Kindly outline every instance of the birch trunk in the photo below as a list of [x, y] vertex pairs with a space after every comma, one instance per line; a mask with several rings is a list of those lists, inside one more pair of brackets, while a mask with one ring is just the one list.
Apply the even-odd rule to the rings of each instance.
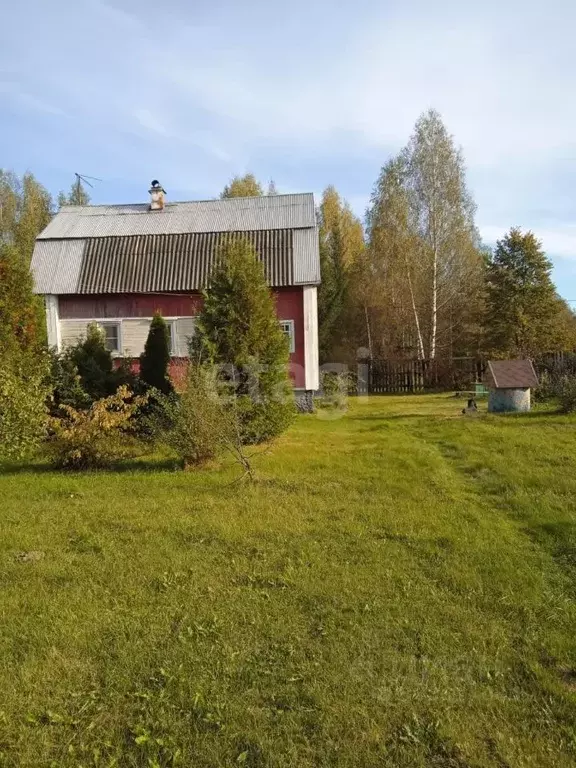
[[436, 354], [437, 328], [438, 300], [438, 255], [436, 247], [434, 253], [432, 276], [431, 326], [430, 341], [430, 359], [434, 359]]
[[411, 301], [417, 335], [418, 355], [418, 359], [425, 360], [423, 339], [421, 329], [420, 322], [415, 299], [411, 275], [407, 256], [405, 254], [405, 260], [408, 283]]
[[368, 310], [366, 303], [364, 306], [364, 310], [366, 326], [367, 340], [369, 353], [369, 357], [372, 362], [373, 359], [373, 352], [371, 332]]

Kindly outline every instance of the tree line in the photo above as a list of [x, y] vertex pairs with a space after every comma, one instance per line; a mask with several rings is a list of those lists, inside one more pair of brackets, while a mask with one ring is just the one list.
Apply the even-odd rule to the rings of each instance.
[[[375, 359], [532, 356], [576, 348], [576, 318], [568, 305], [558, 294], [551, 279], [552, 266], [535, 234], [512, 227], [491, 249], [482, 243], [475, 221], [476, 207], [467, 184], [464, 157], [436, 110], [429, 110], [419, 118], [405, 147], [385, 162], [374, 185], [363, 223], [332, 184], [325, 189], [317, 207], [322, 281], [319, 291], [319, 337], [321, 362], [354, 362], [358, 355]], [[23, 301], [22, 292], [30, 282], [17, 272], [26, 273], [37, 234], [47, 225], [56, 208], [49, 192], [28, 172], [22, 177], [0, 169], [0, 241], [4, 260], [12, 264], [12, 279], [4, 278], [0, 287], [0, 321], [5, 332], [29, 336], [34, 327], [42, 334], [43, 313], [36, 300]], [[221, 198], [278, 194], [274, 180], [264, 186], [250, 173], [232, 178], [220, 194]], [[76, 181], [68, 193], [59, 193], [57, 206], [89, 203], [90, 198], [82, 184]]]
[[[576, 318], [569, 306], [558, 294], [551, 278], [552, 265], [535, 234], [514, 226], [491, 248], [482, 243], [475, 221], [476, 206], [467, 185], [464, 157], [436, 110], [429, 110], [419, 118], [407, 145], [385, 163], [375, 183], [363, 223], [331, 184], [324, 191], [317, 210], [322, 281], [319, 291], [319, 337], [321, 362], [354, 362], [359, 354], [368, 359], [452, 359], [460, 357], [532, 357], [576, 348]], [[234, 178], [221, 197], [261, 195], [264, 189], [252, 174]]]

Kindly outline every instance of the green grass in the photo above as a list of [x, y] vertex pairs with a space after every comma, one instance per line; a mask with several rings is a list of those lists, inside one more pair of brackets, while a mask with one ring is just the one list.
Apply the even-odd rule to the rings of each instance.
[[[353, 403], [347, 416], [336, 421], [304, 416], [259, 462], [256, 484], [230, 484], [239, 471], [231, 467], [189, 474], [172, 471], [163, 459], [95, 474], [57, 474], [42, 467], [10, 469], [0, 477], [0, 765], [25, 767], [184, 766], [314, 767], [319, 766], [431, 766], [442, 768], [573, 766], [576, 762], [576, 418], [538, 412], [522, 417], [460, 417], [462, 402], [446, 396], [373, 398]], [[23, 561], [19, 552], [43, 552], [42, 559]]]

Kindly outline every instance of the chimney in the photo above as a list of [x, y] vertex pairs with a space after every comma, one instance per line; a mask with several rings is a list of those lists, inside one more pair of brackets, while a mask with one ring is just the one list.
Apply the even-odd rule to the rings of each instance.
[[166, 193], [160, 184], [158, 180], [152, 180], [150, 190], [149, 188], [150, 200], [149, 211], [159, 210], [163, 210], [165, 206], [165, 202], [164, 197]]

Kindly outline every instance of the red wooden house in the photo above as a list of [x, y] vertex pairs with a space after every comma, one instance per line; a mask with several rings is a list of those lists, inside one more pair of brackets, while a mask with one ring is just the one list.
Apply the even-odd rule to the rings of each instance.
[[319, 246], [313, 194], [298, 194], [188, 202], [165, 202], [163, 189], [153, 184], [150, 204], [63, 207], [37, 239], [32, 264], [36, 292], [45, 298], [49, 344], [60, 350], [82, 338], [89, 323], [97, 321], [105, 332], [108, 347], [117, 357], [136, 358], [142, 353], [154, 311], [160, 311], [169, 324], [173, 359], [185, 358], [202, 298], [219, 244], [235, 233], [246, 237], [253, 245], [262, 263], [276, 302], [278, 318], [290, 341], [290, 374], [296, 390], [311, 392], [319, 388], [317, 290], [320, 279]]

